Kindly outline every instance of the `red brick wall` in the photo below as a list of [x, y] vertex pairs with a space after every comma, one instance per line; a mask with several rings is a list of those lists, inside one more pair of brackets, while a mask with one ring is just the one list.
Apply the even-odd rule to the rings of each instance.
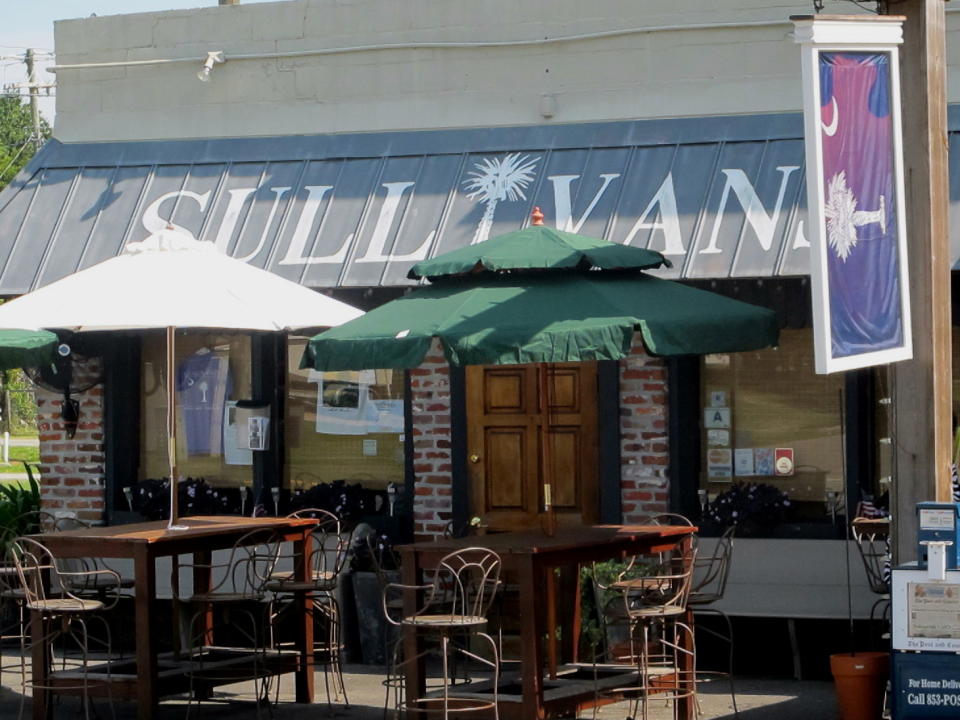
[[[631, 522], [668, 508], [668, 459], [666, 369], [664, 362], [647, 356], [637, 343], [630, 357], [620, 363], [621, 484], [624, 522]], [[74, 511], [80, 519], [102, 523], [104, 506], [103, 395], [100, 385], [76, 397], [81, 403], [81, 418], [75, 438], [68, 440], [60, 414], [62, 395], [37, 388], [43, 508], [49, 511]], [[414, 518], [417, 535], [441, 534], [452, 516], [452, 480], [449, 369], [436, 342], [422, 365], [410, 371], [413, 424], [412, 434], [415, 481]]]
[[414, 530], [417, 535], [441, 535], [452, 516], [452, 480], [449, 369], [438, 342], [434, 341], [424, 363], [410, 371], [413, 428], [412, 433], [415, 481], [414, 517], [415, 525]]
[[[64, 511], [74, 512], [79, 519], [102, 524], [104, 515], [104, 476], [103, 389], [101, 384], [74, 396], [80, 403], [80, 417], [76, 434], [72, 439], [67, 437], [65, 427], [60, 416], [63, 394], [36, 387], [38, 413], [39, 447], [42, 478], [41, 485], [41, 508], [52, 513]], [[94, 373], [97, 367], [90, 367]]]
[[653, 514], [667, 511], [669, 507], [668, 439], [667, 372], [665, 362], [647, 355], [636, 335], [630, 356], [620, 362], [621, 491], [623, 523], [631, 523]]

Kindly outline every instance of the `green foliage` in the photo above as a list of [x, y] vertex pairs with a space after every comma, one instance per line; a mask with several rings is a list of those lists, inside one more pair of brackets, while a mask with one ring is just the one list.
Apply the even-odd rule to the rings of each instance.
[[601, 649], [606, 649], [605, 627], [610, 621], [612, 615], [616, 615], [618, 610], [623, 607], [623, 595], [621, 591], [609, 589], [611, 585], [618, 581], [635, 579], [656, 573], [656, 564], [638, 561], [609, 560], [581, 568], [581, 647], [588, 649], [590, 654], [585, 660], [589, 661], [598, 655]]
[[[22, 102], [18, 95], [0, 95], [0, 188], [6, 186], [33, 155], [36, 149], [31, 141], [33, 130], [31, 111], [29, 105]], [[50, 138], [50, 127], [41, 116], [40, 124], [42, 139]]]
[[8, 543], [16, 537], [38, 531], [37, 521], [40, 508], [40, 491], [39, 484], [33, 473], [33, 469], [28, 462], [23, 463], [28, 478], [26, 486], [15, 484], [0, 484], [0, 550], [5, 551]]
[[9, 431], [12, 435], [35, 434], [36, 428], [37, 406], [33, 386], [21, 369], [3, 371], [3, 382], [6, 387], [10, 397], [10, 406]]

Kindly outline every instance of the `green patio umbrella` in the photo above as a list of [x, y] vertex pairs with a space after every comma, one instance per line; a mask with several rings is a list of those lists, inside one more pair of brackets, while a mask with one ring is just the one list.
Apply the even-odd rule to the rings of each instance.
[[692, 355], [757, 349], [777, 344], [778, 327], [772, 311], [641, 272], [671, 265], [661, 253], [544, 227], [539, 208], [533, 208], [532, 226], [417, 263], [407, 275], [412, 279], [429, 279], [431, 283], [342, 325], [315, 336], [308, 343], [300, 366], [325, 371], [415, 367], [423, 361], [434, 337], [439, 340], [451, 365], [576, 362], [619, 359], [628, 356], [634, 332], [639, 332], [649, 353], [661, 356]]
[[608, 272], [487, 275], [470, 278], [443, 278], [383, 305], [354, 320], [311, 338], [300, 365], [324, 371], [415, 367], [423, 361], [434, 338], [438, 338], [451, 365], [573, 362], [622, 359], [629, 354], [634, 331], [639, 332], [649, 353], [661, 356], [691, 355], [759, 349], [777, 344], [778, 331], [774, 312], [645, 273]]
[[[553, 230], [542, 225], [542, 215], [535, 207], [532, 226], [416, 264], [408, 276], [429, 279], [430, 283], [340, 326], [317, 335], [308, 342], [300, 367], [326, 371], [416, 367], [423, 361], [434, 338], [438, 339], [451, 365], [578, 362], [622, 359], [629, 354], [634, 332], [639, 332], [649, 353], [660, 356], [689, 355], [752, 350], [776, 345], [779, 336], [774, 312], [642, 272], [669, 264], [661, 253]], [[551, 519], [549, 451], [543, 442], [545, 507]], [[549, 428], [549, 384], [543, 371], [540, 380], [544, 426]]]
[[46, 331], [12, 330], [0, 330], [0, 369], [6, 369], [26, 367], [38, 367], [48, 365], [55, 361], [58, 338], [54, 333]]

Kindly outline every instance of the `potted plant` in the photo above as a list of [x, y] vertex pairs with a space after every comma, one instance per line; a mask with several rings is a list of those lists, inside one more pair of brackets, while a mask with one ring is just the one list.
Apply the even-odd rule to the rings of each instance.
[[293, 492], [288, 501], [290, 511], [314, 508], [326, 510], [337, 516], [345, 529], [351, 529], [358, 525], [366, 517], [385, 514], [387, 510], [387, 491], [367, 488], [358, 483], [350, 483], [344, 480], [336, 480], [331, 483], [318, 483], [307, 489], [300, 489]]
[[[178, 500], [179, 514], [183, 516], [196, 515], [218, 515], [223, 514], [240, 515], [241, 499], [240, 493], [235, 488], [220, 488], [212, 486], [203, 478], [188, 477], [178, 484]], [[169, 487], [169, 477], [143, 480], [137, 484], [132, 495], [133, 510], [139, 512], [146, 520], [162, 520], [168, 518], [170, 510]]]
[[[367, 664], [382, 665], [387, 662], [387, 650], [396, 634], [393, 626], [387, 623], [384, 613], [383, 592], [387, 584], [399, 582], [399, 558], [388, 535], [378, 533], [368, 526], [361, 525], [356, 529], [351, 564], [351, 584], [356, 615], [357, 638], [363, 662]], [[397, 597], [387, 597], [388, 610], [394, 609], [399, 612], [401, 598]]]
[[731, 526], [736, 526], [737, 537], [765, 536], [773, 528], [785, 520], [791, 506], [789, 495], [770, 484], [738, 481], [734, 483], [706, 506], [700, 523], [701, 529], [709, 533], [718, 535]]

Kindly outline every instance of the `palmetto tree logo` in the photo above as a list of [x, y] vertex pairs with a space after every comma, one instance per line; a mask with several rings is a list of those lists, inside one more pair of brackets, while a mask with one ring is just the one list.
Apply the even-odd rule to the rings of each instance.
[[858, 243], [857, 227], [875, 223], [880, 224], [882, 234], [886, 232], [886, 217], [885, 198], [881, 194], [879, 198], [879, 209], [873, 211], [857, 210], [858, 200], [846, 182], [845, 171], [841, 171], [832, 177], [828, 185], [825, 209], [828, 242], [840, 260], [845, 261], [851, 254]]
[[476, 231], [471, 244], [482, 242], [488, 238], [498, 203], [502, 201], [514, 201], [526, 198], [524, 191], [535, 177], [535, 169], [539, 158], [512, 152], [502, 158], [486, 158], [474, 165], [475, 170], [469, 173], [463, 185], [469, 199], [478, 201], [485, 204], [485, 211]]

